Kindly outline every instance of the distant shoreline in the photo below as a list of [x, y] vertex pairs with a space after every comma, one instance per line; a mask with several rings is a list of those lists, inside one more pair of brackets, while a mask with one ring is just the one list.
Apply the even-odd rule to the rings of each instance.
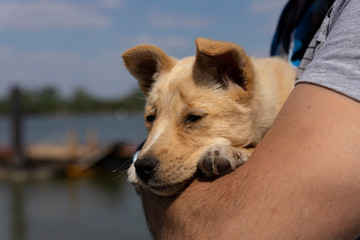
[[[66, 134], [70, 131], [76, 132], [78, 135], [78, 139], [79, 143], [85, 143], [87, 132], [96, 132], [98, 136], [99, 142], [112, 141], [119, 141], [123, 140], [130, 143], [138, 144], [146, 138], [147, 134], [144, 122], [144, 118], [142, 113], [131, 113], [125, 117], [119, 118], [113, 113], [106, 113], [96, 114], [60, 114], [56, 115], [52, 114], [34, 115], [29, 115], [24, 118], [23, 126], [24, 128], [24, 140], [25, 144], [29, 144], [46, 142], [61, 143], [66, 142]], [[0, 146], [10, 145], [11, 141], [11, 123], [8, 116], [0, 116]]]
[[[57, 117], [61, 118], [66, 117], [87, 117], [100, 116], [104, 116], [109, 117], [107, 116], [112, 116], [116, 117], [116, 111], [106, 111], [102, 112], [64, 112], [44, 113], [28, 113], [23, 116], [26, 117], [31, 117], [29, 118], [38, 117], [46, 117], [44, 118], [50, 117], [57, 118]], [[129, 117], [134, 116], [141, 116], [143, 115], [143, 111], [129, 111], [128, 114]], [[0, 118], [7, 118], [9, 117], [9, 113], [0, 113]]]
[[[127, 95], [122, 97], [111, 99], [102, 99], [94, 96], [82, 89], [75, 89], [72, 96], [65, 98], [59, 95], [56, 89], [52, 87], [45, 87], [41, 89], [31, 90], [14, 88], [7, 98], [0, 99], [0, 115], [8, 115], [12, 110], [12, 102], [20, 102], [23, 113], [28, 115], [47, 114], [80, 114], [107, 113], [115, 112], [119, 115], [126, 113], [127, 114], [134, 112], [142, 112], [145, 104], [145, 98], [143, 94], [140, 90], [134, 90]], [[15, 99], [13, 95], [16, 90], [17, 93]]]

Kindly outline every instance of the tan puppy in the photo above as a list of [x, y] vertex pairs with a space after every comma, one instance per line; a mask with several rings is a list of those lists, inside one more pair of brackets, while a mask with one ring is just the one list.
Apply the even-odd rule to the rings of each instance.
[[129, 181], [147, 187], [156, 194], [166, 196], [177, 193], [182, 190], [185, 185], [191, 181], [198, 169], [209, 178], [224, 175], [244, 163], [251, 154], [253, 149], [261, 139], [272, 124], [282, 105], [294, 87], [295, 72], [286, 62], [276, 58], [249, 58], [241, 47], [233, 43], [197, 38], [196, 43], [196, 56], [178, 60], [165, 54], [161, 49], [151, 45], [140, 45], [125, 51], [122, 56], [126, 67], [137, 80], [147, 99], [145, 110], [145, 124], [148, 131], [148, 137], [137, 158], [128, 171]]

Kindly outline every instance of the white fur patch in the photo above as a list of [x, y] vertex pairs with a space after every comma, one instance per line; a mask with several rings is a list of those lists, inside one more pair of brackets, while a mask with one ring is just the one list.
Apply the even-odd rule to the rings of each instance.
[[140, 150], [139, 150], [135, 152], [132, 158], [132, 162], [135, 163], [135, 161], [136, 161], [139, 154]]
[[135, 169], [134, 164], [131, 164], [131, 165], [128, 170], [127, 172], [128, 178], [127, 177], [128, 182], [129, 182], [136, 185], [138, 182]]
[[145, 152], [144, 153], [148, 151], [161, 135], [162, 135], [166, 128], [165, 126], [162, 126], [155, 134], [151, 139], [151, 142], [148, 144], [147, 144], [146, 148], [142, 149], [141, 152]]

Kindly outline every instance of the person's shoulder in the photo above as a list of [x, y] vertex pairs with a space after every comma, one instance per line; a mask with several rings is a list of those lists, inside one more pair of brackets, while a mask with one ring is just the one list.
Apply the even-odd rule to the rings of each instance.
[[348, 18], [360, 17], [360, 15], [354, 13], [358, 13], [360, 10], [360, 0], [336, 0], [333, 5], [332, 12], [331, 10], [331, 15], [330, 28], [338, 21], [342, 21]]

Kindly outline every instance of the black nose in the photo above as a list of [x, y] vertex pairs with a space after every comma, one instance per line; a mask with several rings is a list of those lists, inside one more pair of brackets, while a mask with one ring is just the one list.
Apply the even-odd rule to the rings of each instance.
[[146, 157], [144, 158], [139, 158], [135, 161], [134, 165], [136, 169], [136, 173], [141, 180], [145, 183], [148, 183], [152, 176], [155, 168], [158, 162], [159, 161], [155, 158], [151, 157]]

